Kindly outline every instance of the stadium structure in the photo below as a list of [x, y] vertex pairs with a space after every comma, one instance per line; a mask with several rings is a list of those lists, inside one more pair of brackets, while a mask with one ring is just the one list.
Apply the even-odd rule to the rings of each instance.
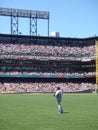
[[[7, 16], [11, 17], [11, 34], [0, 34], [0, 93], [51, 93], [55, 91], [56, 86], [61, 86], [61, 87], [65, 93], [84, 93], [86, 92], [90, 93], [94, 92], [97, 87], [96, 86], [96, 66], [97, 68], [96, 59], [96, 47], [98, 42], [98, 37], [79, 38], [57, 37], [53, 37], [49, 36], [49, 12], [22, 10], [14, 9], [0, 8], [0, 15], [3, 16]], [[30, 18], [30, 35], [19, 35], [18, 28], [18, 18], [21, 17], [25, 17]], [[48, 21], [48, 36], [37, 36], [37, 19], [47, 19]]]

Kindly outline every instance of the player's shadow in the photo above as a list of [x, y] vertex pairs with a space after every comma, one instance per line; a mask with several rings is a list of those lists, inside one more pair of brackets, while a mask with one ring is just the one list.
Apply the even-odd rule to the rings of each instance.
[[64, 112], [61, 114], [69, 114], [69, 112]]

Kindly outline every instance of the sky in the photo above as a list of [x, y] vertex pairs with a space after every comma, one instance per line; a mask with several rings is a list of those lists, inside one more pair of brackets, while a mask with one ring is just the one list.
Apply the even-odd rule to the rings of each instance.
[[[95, 35], [98, 36], [98, 0], [0, 0], [0, 7], [7, 8], [23, 9], [28, 10], [32, 10], [47, 11], [50, 13], [49, 26], [49, 32], [51, 35], [51, 32], [58, 32], [60, 33], [60, 37], [72, 37], [83, 38], [95, 36]], [[10, 17], [0, 16], [0, 33], [10, 33], [10, 25], [11, 25], [10, 21]], [[27, 18], [19, 18], [19, 32], [20, 32], [24, 35], [29, 35], [29, 19]], [[45, 36], [47, 36], [48, 24], [47, 20], [38, 20], [38, 35]]]

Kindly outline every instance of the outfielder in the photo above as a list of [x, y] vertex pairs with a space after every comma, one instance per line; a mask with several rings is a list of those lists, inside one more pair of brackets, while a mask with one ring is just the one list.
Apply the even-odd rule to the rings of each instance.
[[59, 88], [61, 87], [57, 87], [57, 90], [54, 95], [56, 98], [58, 108], [58, 112], [59, 114], [63, 113], [63, 110], [61, 104], [62, 98], [62, 94], [63, 94], [61, 89]]

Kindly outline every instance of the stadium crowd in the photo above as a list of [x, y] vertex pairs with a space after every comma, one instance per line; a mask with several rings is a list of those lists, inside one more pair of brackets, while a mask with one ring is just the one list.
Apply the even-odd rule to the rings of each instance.
[[19, 82], [20, 83], [16, 82], [18, 83], [12, 83], [7, 82], [3, 83], [0, 83], [0, 91], [1, 95], [3, 93], [51, 93], [55, 92], [57, 86], [60, 86], [63, 91], [63, 92], [67, 93], [71, 93], [80, 92], [87, 90], [94, 90], [96, 85], [92, 83], [74, 83], [70, 82], [64, 83], [58, 83], [54, 82], [48, 83], [27, 83], [29, 82], [25, 83]]
[[[16, 44], [8, 43], [10, 44], [6, 43], [7, 44], [3, 43], [0, 43], [0, 58], [15, 58], [13, 59], [21, 58], [25, 58], [29, 59], [30, 58], [31, 60], [32, 56], [34, 58], [40, 58], [44, 57], [54, 59], [54, 58], [58, 59], [61, 58], [68, 59], [70, 58], [72, 60], [80, 60], [84, 57], [85, 58], [91, 58], [93, 57], [94, 59], [95, 53], [95, 47], [94, 45], [84, 46], [79, 46], [81, 47], [75, 46], [60, 46], [44, 45], [28, 44]], [[37, 57], [34, 57], [35, 56]]]
[[[51, 60], [58, 60], [62, 59], [69, 60], [86, 60], [95, 59], [95, 47], [94, 45], [82, 46], [70, 46], [72, 45], [67, 46], [61, 45], [62, 46], [54, 45], [56, 46], [50, 45], [45, 45], [39, 44], [41, 45], [35, 44], [30, 44], [6, 43], [0, 43], [0, 59], [22, 59], [20, 60], [28, 59], [26, 60], [30, 59]], [[62, 90], [65, 92], [80, 92], [86, 90], [90, 90], [95, 88], [95, 84], [89, 83], [74, 83], [70, 82], [66, 83], [58, 83], [54, 82], [48, 83], [11, 83], [3, 82], [5, 83], [0, 83], [0, 93], [39, 93], [37, 92], [44, 93], [50, 93], [55, 91], [56, 86], [61, 86]], [[35, 71], [22, 70], [22, 68], [18, 68], [18, 67], [12, 69], [9, 65], [9, 69], [7, 71], [7, 68], [3, 66], [4, 67], [0, 67], [0, 74], [7, 74], [16, 76], [20, 74], [29, 75], [42, 75], [53, 76], [70, 77], [68, 76], [75, 77], [75, 76], [86, 77], [95, 76], [95, 71], [92, 72], [92, 70], [88, 72], [80, 72], [60, 71], [53, 71], [55, 72], [49, 71], [50, 72], [46, 71], [43, 72], [39, 70]]]

